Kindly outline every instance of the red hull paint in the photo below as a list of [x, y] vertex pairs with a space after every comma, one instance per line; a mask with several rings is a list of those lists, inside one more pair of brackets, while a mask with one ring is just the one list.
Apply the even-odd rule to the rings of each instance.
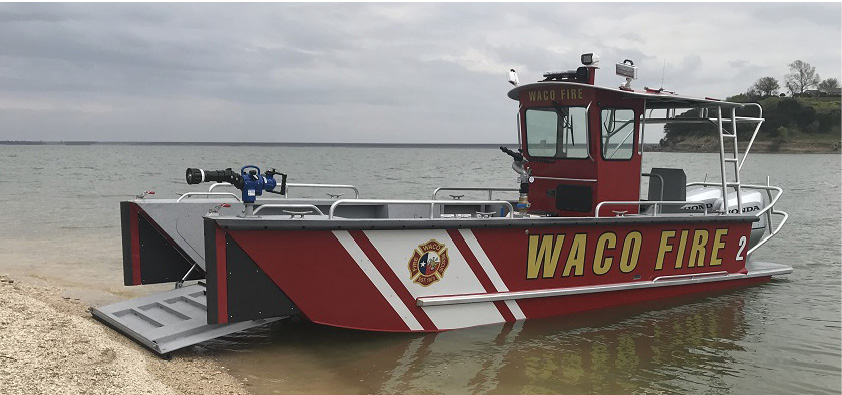
[[[635, 290], [617, 291], [588, 294], [529, 299], [522, 299], [517, 302], [526, 314], [528, 319], [534, 319], [561, 316], [615, 307], [632, 305], [641, 303], [697, 294], [700, 298], [706, 295], [724, 291], [747, 287], [769, 282], [772, 277], [755, 277], [742, 280], [733, 280], [690, 285], [683, 285]], [[367, 327], [355, 327], [327, 322], [313, 321], [319, 324], [350, 329], [364, 330], [374, 330]], [[447, 330], [426, 330], [422, 332], [443, 332]], [[513, 317], [509, 317], [504, 322], [512, 322], [516, 321]], [[373, 329], [377, 331], [406, 332], [408, 331], [381, 330]]]
[[[745, 265], [740, 247], [740, 238], [749, 236], [750, 222], [723, 225], [711, 224], [646, 224], [599, 226], [573, 226], [561, 228], [534, 228], [519, 232], [508, 229], [474, 229], [473, 234], [511, 291], [520, 291], [622, 283], [652, 280], [660, 276], [684, 275], [720, 271], [731, 273], [744, 273]], [[534, 277], [529, 275], [527, 267], [530, 256], [530, 242], [541, 248], [541, 244], [552, 243], [546, 247], [555, 247], [560, 241], [562, 246], [557, 255], [555, 270], [548, 270], [546, 258]], [[636, 263], [631, 270], [624, 271], [622, 267], [624, 241], [628, 241], [629, 249], [627, 262], [631, 265], [638, 234], [641, 243]], [[727, 229], [727, 233], [720, 238], [723, 246], [716, 251], [717, 258], [722, 260], [718, 265], [711, 265], [713, 237], [718, 229]], [[693, 234], [707, 234], [708, 241], [704, 250], [692, 251]], [[669, 247], [664, 247], [661, 269], [657, 267], [663, 232], [675, 232], [675, 236], [667, 239]], [[585, 249], [578, 252], [585, 258], [579, 275], [577, 271], [575, 247], [577, 235]], [[596, 262], [600, 235], [612, 233], [613, 245], [607, 240], [602, 247], [602, 261]], [[604, 274], [595, 273], [603, 261], [608, 268]], [[679, 247], [682, 232], [687, 234], [683, 252]], [[540, 249], [536, 249], [536, 261], [541, 258]], [[682, 264], [676, 269], [678, 260]], [[689, 267], [692, 259], [694, 267]]]
[[[477, 259], [472, 253], [464, 253], [466, 260], [472, 271], [476, 274], [478, 279], [483, 286], [485, 292], [490, 293], [496, 292], [495, 288], [487, 274], [485, 273]], [[469, 252], [470, 250], [463, 237], [457, 230], [449, 230], [448, 233], [453, 240], [456, 247], [461, 251]], [[517, 321], [509, 308], [501, 301], [497, 301], [493, 303], [503, 317], [508, 322], [512, 322]]]
[[254, 261], [286, 294], [307, 318], [318, 323], [361, 329], [388, 331], [409, 331], [407, 327], [395, 311], [380, 294], [353, 259], [348, 255], [330, 231], [260, 231], [245, 230], [227, 232]]
[[403, 287], [397, 275], [389, 269], [388, 264], [381, 256], [362, 231], [350, 231], [355, 242], [359, 245], [361, 249], [371, 261], [400, 299], [422, 326], [425, 331], [435, 331], [436, 327], [427, 315], [423, 310], [414, 306], [415, 301], [411, 294]]
[[[749, 235], [750, 221], [742, 222], [691, 224], [625, 224], [522, 228], [488, 228], [468, 230], [408, 231], [237, 230], [217, 228], [216, 239], [218, 282], [207, 286], [217, 288], [220, 323], [228, 314], [226, 280], [226, 267], [237, 263], [225, 260], [226, 233], [311, 321], [332, 326], [378, 331], [410, 331], [431, 332], [454, 328], [515, 321], [518, 317], [533, 318], [554, 316], [697, 293], [716, 291], [768, 281], [767, 277], [561, 296], [438, 306], [418, 307], [417, 297], [555, 289], [653, 281], [656, 277], [716, 272], [745, 273], [744, 261], [740, 261], [740, 239]], [[403, 244], [420, 245], [435, 237], [451, 251], [450, 267], [438, 281], [424, 286], [410, 281], [410, 269], [406, 266], [414, 251], [383, 244], [384, 238], [392, 238]], [[483, 320], [464, 324], [464, 316], [486, 306]], [[460, 284], [479, 283], [482, 290], [467, 292]], [[448, 314], [461, 324], [447, 324]], [[681, 233], [686, 233], [682, 248]], [[491, 304], [493, 315], [487, 315]]]
[[771, 277], [756, 277], [743, 280], [734, 280], [687, 285], [683, 285], [597, 293], [535, 299], [522, 300], [518, 302], [528, 318], [538, 318], [562, 315], [632, 304], [656, 300], [661, 300], [684, 295], [709, 293], [754, 285], [770, 281]]

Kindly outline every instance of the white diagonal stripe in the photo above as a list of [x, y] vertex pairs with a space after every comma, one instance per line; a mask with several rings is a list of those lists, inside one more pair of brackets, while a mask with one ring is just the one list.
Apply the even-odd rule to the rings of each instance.
[[526, 318], [525, 315], [520, 308], [516, 300], [506, 300], [505, 303], [508, 306], [516, 320], [522, 320]]
[[[501, 277], [480, 245], [473, 233], [470, 229], [460, 229], [459, 231], [469, 248], [476, 258], [479, 263], [494, 286], [497, 292], [507, 292], [508, 290]], [[505, 304], [511, 311], [516, 320], [521, 320], [526, 318], [524, 314], [515, 300], [506, 300]]]
[[[414, 300], [422, 297], [482, 293], [487, 292], [465, 259], [461, 251], [457, 249], [446, 229], [396, 230], [368, 230], [362, 231]], [[494, 302], [461, 305], [420, 307], [436, 328], [440, 330], [463, 328], [494, 323], [504, 322], [505, 320]], [[415, 283], [410, 275], [408, 264], [414, 252], [422, 244], [434, 239], [447, 248], [449, 259], [446, 271], [440, 280], [426, 286]]]
[[376, 288], [403, 320], [410, 330], [414, 330], [418, 331], [423, 330], [422, 326], [376, 268], [371, 261], [360, 248], [348, 231], [343, 231], [335, 230], [333, 233], [340, 243], [354, 260]]

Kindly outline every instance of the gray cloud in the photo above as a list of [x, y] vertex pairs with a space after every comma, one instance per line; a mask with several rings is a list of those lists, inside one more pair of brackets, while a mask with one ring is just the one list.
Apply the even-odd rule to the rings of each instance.
[[515, 103], [506, 98], [505, 70], [517, 67], [523, 81], [537, 80], [544, 71], [577, 67], [579, 53], [597, 51], [604, 63], [596, 82], [613, 87], [622, 81], [612, 73], [613, 63], [629, 57], [642, 69], [638, 86], [663, 87], [696, 96], [724, 97], [744, 91], [754, 80], [767, 75], [782, 80], [789, 62], [799, 58], [813, 64], [823, 77], [840, 77], [840, 4], [787, 4], [629, 4], [586, 3], [508, 4], [23, 4], [2, 3], [0, 15], [0, 140], [205, 140], [408, 142], [514, 142]]

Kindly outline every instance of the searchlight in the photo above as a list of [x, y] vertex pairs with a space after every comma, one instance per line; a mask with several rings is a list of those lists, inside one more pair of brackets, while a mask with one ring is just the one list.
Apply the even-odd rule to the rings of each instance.
[[634, 64], [630, 59], [626, 59], [621, 63], [616, 63], [616, 75], [622, 76], [626, 78], [626, 83], [619, 88], [625, 90], [630, 90], [631, 81], [638, 78], [637, 73], [637, 68]]

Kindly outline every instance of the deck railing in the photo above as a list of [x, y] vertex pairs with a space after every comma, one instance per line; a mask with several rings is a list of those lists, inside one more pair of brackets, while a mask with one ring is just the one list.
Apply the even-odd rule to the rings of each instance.
[[[520, 190], [517, 188], [491, 187], [440, 187], [435, 189], [432, 195], [432, 199], [435, 200], [437, 199], [437, 194], [441, 191], [487, 191], [488, 195], [488, 200], [493, 200], [492, 194], [496, 191], [512, 191], [516, 192]], [[454, 197], [454, 200], [458, 200], [458, 198]]]
[[227, 192], [212, 192], [188, 192], [183, 194], [178, 198], [176, 202], [180, 202], [184, 199], [190, 197], [197, 196], [220, 197], [232, 197], [238, 201], [242, 201], [240, 197], [233, 193]]
[[[699, 201], [604, 201], [597, 204], [595, 211], [595, 217], [600, 217], [600, 211], [603, 206], [616, 205], [636, 205], [640, 206], [645, 205], [653, 205], [654, 209], [653, 216], [657, 216], [659, 213], [659, 207], [665, 205], [678, 205], [699, 204]], [[708, 214], [706, 206], [704, 208], [704, 215]]]
[[[352, 185], [336, 184], [322, 184], [300, 183], [286, 183], [287, 193], [283, 196], [287, 198], [289, 197], [289, 190], [292, 188], [309, 188], [332, 189], [349, 189], [353, 191], [355, 195], [354, 198], [357, 199], [359, 198], [359, 191], [356, 187]], [[227, 186], [232, 186], [232, 184], [225, 182], [213, 183], [215, 184], [210, 185], [208, 192], [212, 192], [214, 188], [218, 187]], [[334, 196], [342, 196], [340, 195], [331, 195]]]
[[395, 200], [373, 199], [341, 199], [332, 203], [328, 215], [329, 219], [333, 219], [337, 208], [343, 205], [375, 205], [379, 204], [384, 205], [392, 204], [405, 205], [429, 205], [429, 218], [434, 218], [436, 206], [463, 205], [502, 205], [508, 208], [508, 212], [505, 217], [512, 218], [513, 208], [511, 203], [505, 201], [493, 200], [482, 201], [454, 200], [450, 201], [436, 200]]
[[256, 215], [262, 210], [266, 208], [296, 209], [306, 209], [311, 210], [306, 212], [285, 212], [286, 214], [295, 215], [303, 215], [307, 213], [313, 212], [318, 215], [323, 216], [324, 214], [317, 206], [309, 204], [263, 204], [256, 208], [255, 207], [253, 214]]
[[[781, 210], [777, 210], [773, 207], [778, 201], [783, 192], [781, 188], [775, 186], [771, 186], [769, 177], [767, 175], [767, 185], [760, 185], [742, 184], [741, 187], [745, 189], [749, 189], [765, 191], [769, 199], [769, 204], [754, 215], [758, 216], [765, 215], [769, 234], [765, 237], [753, 247], [747, 251], [746, 255], [749, 256], [757, 249], [778, 233], [788, 219], [788, 214]], [[691, 182], [686, 186], [711, 186], [716, 187], [720, 185], [719, 183], [699, 182]], [[773, 227], [772, 219], [772, 215], [776, 215], [782, 218], [776, 227]], [[773, 197], [772, 192], [776, 192]]]

